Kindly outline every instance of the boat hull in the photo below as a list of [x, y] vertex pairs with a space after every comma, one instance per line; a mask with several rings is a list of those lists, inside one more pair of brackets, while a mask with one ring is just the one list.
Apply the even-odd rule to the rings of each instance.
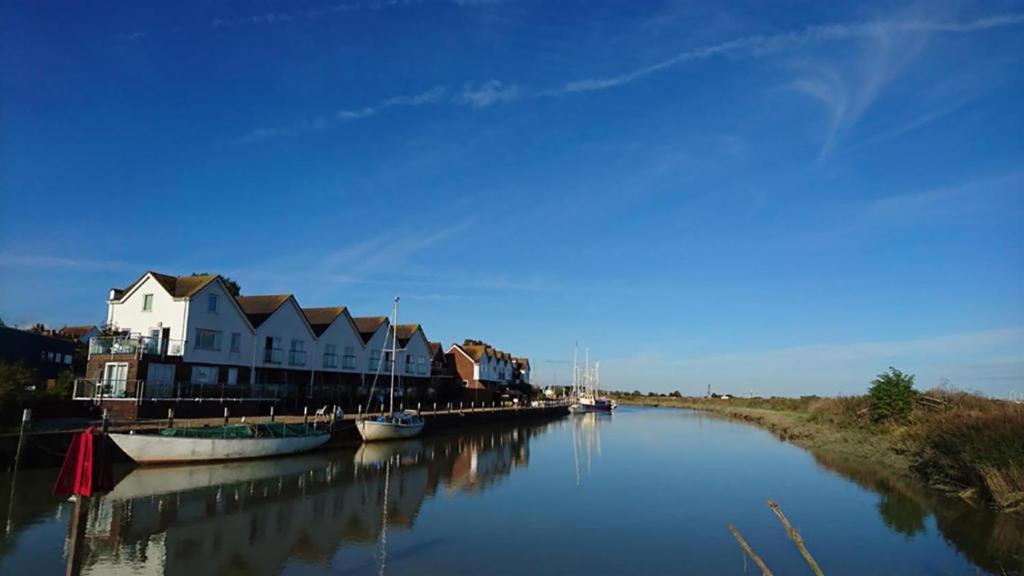
[[584, 404], [578, 403], [570, 406], [569, 409], [571, 413], [610, 413], [614, 410], [615, 405], [610, 403], [606, 404]]
[[177, 437], [143, 434], [131, 434], [111, 433], [110, 437], [131, 459], [140, 464], [157, 464], [216, 461], [261, 458], [304, 452], [315, 449], [325, 444], [331, 438], [329, 433], [283, 438], [231, 439]]
[[412, 425], [397, 424], [390, 422], [383, 422], [371, 420], [358, 420], [356, 423], [357, 430], [364, 441], [375, 441], [392, 440], [410, 438], [418, 435], [423, 430], [423, 423]]

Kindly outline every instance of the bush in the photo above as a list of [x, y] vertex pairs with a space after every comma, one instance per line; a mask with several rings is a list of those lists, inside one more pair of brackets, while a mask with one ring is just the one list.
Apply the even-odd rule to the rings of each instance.
[[880, 374], [872, 381], [869, 392], [871, 418], [875, 423], [887, 421], [903, 420], [910, 414], [917, 392], [913, 389], [914, 381], [914, 375], [906, 374], [891, 366], [888, 371]]

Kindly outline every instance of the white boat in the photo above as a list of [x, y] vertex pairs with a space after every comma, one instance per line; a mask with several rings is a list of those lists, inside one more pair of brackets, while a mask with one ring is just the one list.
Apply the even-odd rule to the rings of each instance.
[[269, 457], [303, 452], [315, 449], [325, 444], [331, 437], [330, 431], [307, 428], [301, 425], [266, 424], [254, 425], [237, 425], [197, 428], [169, 428], [154, 434], [132, 433], [110, 433], [110, 437], [131, 459], [140, 464], [160, 464], [248, 459]]
[[574, 414], [585, 413], [610, 413], [617, 407], [617, 403], [612, 399], [600, 396], [598, 391], [599, 385], [600, 362], [595, 362], [592, 369], [589, 360], [589, 349], [587, 349], [584, 370], [580, 370], [577, 364], [577, 350], [574, 349], [573, 394], [573, 400], [569, 407], [569, 411]]
[[357, 429], [364, 441], [391, 440], [410, 438], [418, 435], [422, 430], [424, 423], [421, 417], [414, 411], [408, 410], [403, 412], [383, 415], [376, 418], [359, 420], [356, 423]]
[[[397, 361], [397, 322], [399, 297], [394, 300], [393, 319], [390, 329], [392, 342], [390, 362], [391, 366], [390, 385], [390, 395], [388, 413], [377, 416], [357, 419], [355, 427], [364, 441], [374, 441], [402, 439], [417, 436], [424, 428], [424, 422], [417, 411], [409, 410], [398, 412], [394, 410], [395, 372]], [[373, 390], [371, 386], [371, 399]]]

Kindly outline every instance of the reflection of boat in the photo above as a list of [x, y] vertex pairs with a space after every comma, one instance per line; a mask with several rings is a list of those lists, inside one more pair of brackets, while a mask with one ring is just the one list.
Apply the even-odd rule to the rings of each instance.
[[361, 445], [354, 455], [354, 462], [361, 466], [376, 466], [384, 463], [390, 459], [397, 456], [400, 461], [406, 461], [415, 460], [423, 454], [425, 447], [422, 441], [418, 439], [409, 439], [405, 440], [386, 443], [365, 443]]
[[364, 441], [392, 440], [412, 437], [418, 435], [422, 430], [424, 423], [418, 412], [411, 410], [399, 412], [394, 411], [395, 372], [397, 363], [397, 319], [399, 299], [395, 298], [393, 313], [393, 321], [390, 327], [392, 346], [390, 358], [390, 399], [387, 413], [373, 418], [356, 420], [356, 428]]
[[580, 465], [581, 455], [585, 457], [585, 461], [588, 477], [592, 470], [592, 454], [595, 448], [599, 457], [602, 455], [602, 450], [599, 426], [602, 419], [610, 419], [610, 416], [603, 416], [598, 413], [587, 413], [577, 419], [572, 419], [573, 433], [574, 455], [576, 474], [576, 480], [578, 487], [581, 483], [581, 474]]
[[128, 500], [138, 498], [156, 496], [224, 485], [299, 474], [327, 466], [329, 461], [318, 455], [309, 455], [293, 458], [227, 462], [186, 466], [164, 467], [153, 468], [147, 467], [137, 467], [121, 480], [104, 498], [111, 500]]
[[598, 394], [600, 362], [596, 362], [592, 369], [589, 362], [589, 348], [586, 353], [585, 365], [581, 375], [577, 362], [577, 350], [574, 350], [573, 394], [574, 400], [569, 407], [570, 413], [593, 413], [600, 412], [609, 413], [617, 407], [616, 401], [608, 398], [602, 397]]
[[330, 432], [305, 426], [272, 423], [255, 425], [247, 424], [197, 428], [166, 428], [155, 434], [111, 433], [110, 437], [131, 459], [141, 464], [176, 463], [258, 458], [298, 453], [318, 448], [330, 440]]

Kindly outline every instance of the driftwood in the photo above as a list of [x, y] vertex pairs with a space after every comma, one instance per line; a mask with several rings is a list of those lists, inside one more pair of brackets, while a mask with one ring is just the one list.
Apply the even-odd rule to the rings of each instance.
[[728, 527], [739, 544], [744, 551], [761, 570], [763, 576], [773, 576], [773, 574], [763, 561], [748, 544], [731, 522]]
[[795, 544], [799, 551], [810, 567], [813, 573], [817, 576], [824, 576], [823, 572], [806, 547], [800, 534], [790, 523], [776, 502], [772, 500], [768, 500], [768, 506], [779, 519], [786, 530], [790, 538]]

